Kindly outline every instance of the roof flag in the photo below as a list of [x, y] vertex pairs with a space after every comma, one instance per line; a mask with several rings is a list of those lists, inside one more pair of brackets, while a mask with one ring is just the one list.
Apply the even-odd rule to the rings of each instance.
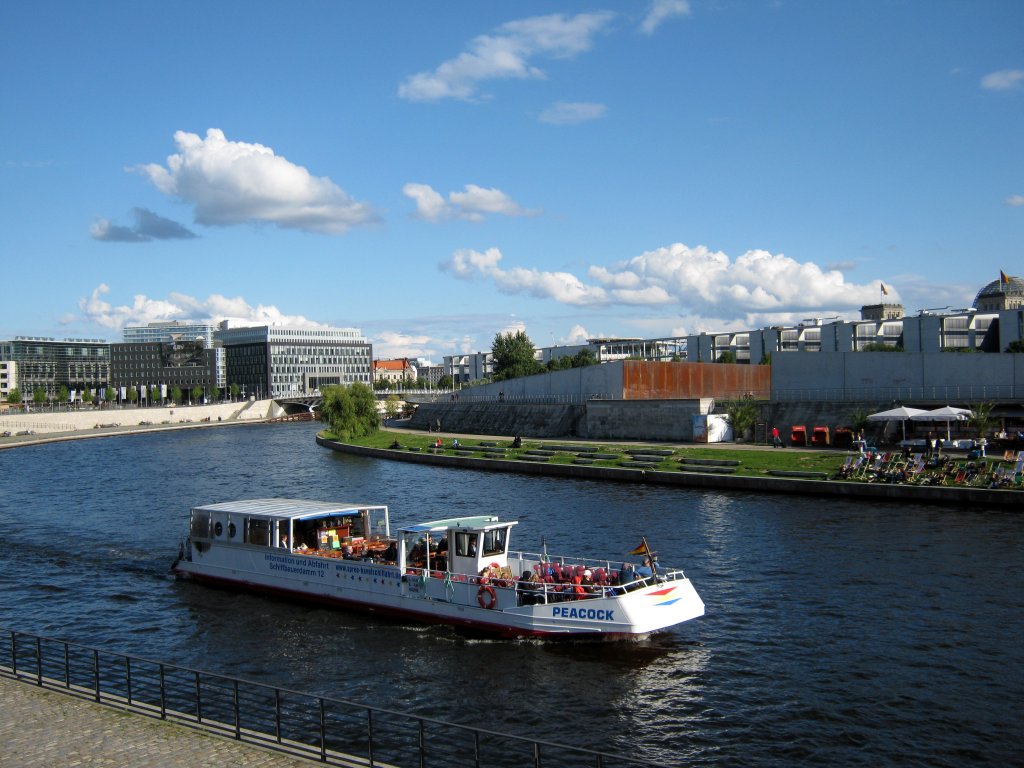
[[882, 294], [884, 295], [888, 295], [888, 291], [884, 285], [884, 283], [880, 283], [880, 289]]
[[1009, 278], [1004, 271], [1000, 270], [1000, 283], [1003, 284], [1008, 284], [1009, 282]]

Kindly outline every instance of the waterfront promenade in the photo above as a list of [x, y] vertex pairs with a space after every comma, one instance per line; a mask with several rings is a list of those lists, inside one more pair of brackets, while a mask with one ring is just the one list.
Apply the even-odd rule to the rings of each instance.
[[202, 765], [256, 768], [297, 768], [315, 765], [319, 763], [191, 728], [120, 710], [82, 698], [41, 688], [27, 681], [0, 676], [0, 768], [63, 768], [68, 765], [89, 768], [191, 768]]

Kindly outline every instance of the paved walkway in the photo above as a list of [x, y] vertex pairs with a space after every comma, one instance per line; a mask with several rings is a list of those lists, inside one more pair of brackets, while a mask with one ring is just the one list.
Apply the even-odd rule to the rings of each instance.
[[72, 766], [91, 768], [188, 768], [205, 765], [256, 768], [306, 768], [321, 764], [139, 714], [116, 709], [70, 695], [43, 689], [27, 682], [0, 677], [0, 768], [62, 768]]

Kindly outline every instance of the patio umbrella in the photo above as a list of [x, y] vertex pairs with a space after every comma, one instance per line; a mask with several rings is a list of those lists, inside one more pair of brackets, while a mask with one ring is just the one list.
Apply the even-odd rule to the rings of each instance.
[[915, 421], [924, 421], [945, 422], [947, 427], [947, 442], [951, 441], [950, 428], [950, 423], [954, 420], [961, 421], [973, 416], [973, 412], [968, 409], [958, 408], [947, 405], [941, 408], [920, 413], [910, 417]]
[[900, 420], [903, 433], [903, 437], [905, 440], [905, 421], [911, 419], [920, 414], [927, 413], [926, 410], [901, 406], [896, 408], [885, 411], [872, 414], [867, 417], [869, 421], [891, 421]]

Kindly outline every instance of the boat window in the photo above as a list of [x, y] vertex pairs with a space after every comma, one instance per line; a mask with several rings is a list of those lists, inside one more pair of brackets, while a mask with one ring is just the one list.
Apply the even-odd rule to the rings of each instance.
[[458, 531], [455, 534], [456, 554], [465, 557], [476, 557], [478, 550], [478, 534]]
[[220, 537], [223, 533], [223, 527], [222, 522], [218, 521], [214, 525], [214, 532], [215, 536]]
[[506, 529], [487, 530], [484, 534], [483, 554], [486, 556], [505, 554]]
[[245, 531], [245, 543], [265, 546], [270, 544], [270, 523], [268, 520], [256, 519], [247, 519]]
[[228, 533], [230, 538], [234, 538], [236, 534], [237, 530], [236, 526], [233, 522], [229, 524], [228, 529]]
[[193, 539], [210, 539], [210, 522], [211, 520], [210, 513], [202, 510], [193, 510], [191, 518], [190, 535]]

